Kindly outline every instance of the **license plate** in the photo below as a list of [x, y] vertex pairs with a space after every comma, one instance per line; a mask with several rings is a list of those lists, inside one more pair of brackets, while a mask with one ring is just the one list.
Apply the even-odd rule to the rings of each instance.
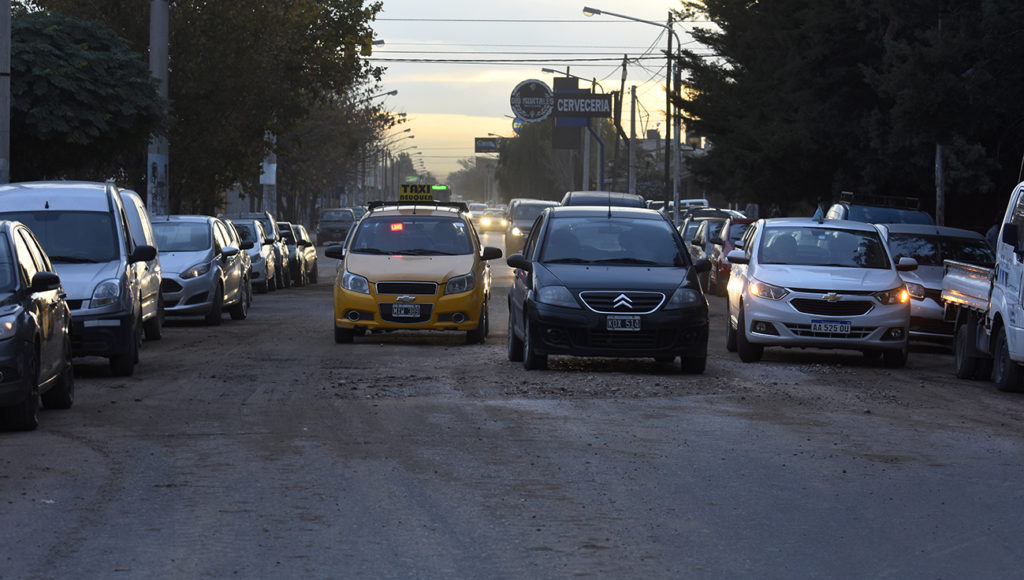
[[638, 316], [608, 316], [606, 319], [606, 329], [610, 331], [641, 331], [641, 318]]
[[396, 318], [415, 318], [420, 317], [420, 304], [402, 304], [396, 303], [392, 305], [392, 316]]
[[851, 321], [839, 321], [811, 320], [811, 328], [812, 332], [820, 333], [839, 334], [849, 334], [851, 329]]

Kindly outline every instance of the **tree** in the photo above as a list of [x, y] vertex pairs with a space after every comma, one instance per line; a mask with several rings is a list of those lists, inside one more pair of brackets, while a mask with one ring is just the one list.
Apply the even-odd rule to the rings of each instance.
[[552, 149], [552, 130], [554, 126], [553, 117], [540, 122], [524, 124], [517, 137], [501, 140], [499, 148], [499, 161], [495, 174], [500, 186], [500, 190], [507, 200], [523, 197], [545, 199], [560, 199], [564, 192], [573, 189], [573, 166], [565, 160], [569, 153]]
[[165, 106], [142, 58], [130, 49], [127, 42], [102, 25], [53, 14], [17, 12], [12, 22], [11, 69], [11, 176], [14, 181], [50, 178], [72, 178], [101, 180], [121, 174], [128, 161], [145, 148], [151, 134], [163, 126]]

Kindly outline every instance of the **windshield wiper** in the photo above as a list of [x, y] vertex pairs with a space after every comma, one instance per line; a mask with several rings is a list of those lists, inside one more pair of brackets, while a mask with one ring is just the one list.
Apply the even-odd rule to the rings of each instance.
[[97, 260], [89, 258], [81, 257], [63, 256], [59, 256], [49, 255], [51, 262], [66, 263], [99, 263], [104, 262], [101, 260]]
[[437, 250], [423, 249], [409, 249], [395, 252], [395, 254], [416, 255], [454, 255], [454, 254]]
[[659, 263], [655, 261], [633, 258], [610, 258], [606, 259], [598, 260], [594, 263], [616, 263], [629, 264], [652, 265], [658, 265]]
[[589, 260], [585, 260], [580, 258], [566, 257], [568, 258], [563, 258], [547, 260], [544, 260], [544, 262], [549, 263], [573, 263], [577, 264], [588, 263], [592, 262]]
[[362, 248], [351, 251], [354, 253], [362, 253], [378, 255], [389, 255], [395, 253], [375, 248]]

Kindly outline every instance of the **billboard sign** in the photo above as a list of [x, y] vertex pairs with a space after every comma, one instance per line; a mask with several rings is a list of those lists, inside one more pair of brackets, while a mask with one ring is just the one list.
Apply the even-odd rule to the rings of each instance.
[[475, 137], [475, 153], [499, 153], [500, 138], [484, 137]]
[[527, 122], [538, 122], [548, 117], [554, 108], [555, 98], [550, 88], [543, 81], [531, 79], [523, 81], [513, 89], [510, 100], [512, 110], [517, 118]]

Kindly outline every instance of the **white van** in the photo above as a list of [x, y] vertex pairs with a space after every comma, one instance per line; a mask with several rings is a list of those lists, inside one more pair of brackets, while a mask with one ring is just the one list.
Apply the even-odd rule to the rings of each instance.
[[156, 259], [157, 251], [155, 246], [137, 243], [132, 235], [120, 190], [114, 183], [53, 181], [5, 184], [0, 187], [0, 219], [19, 220], [31, 229], [44, 248], [61, 279], [72, 315], [72, 348], [74, 356], [101, 356], [109, 358], [111, 373], [122, 377], [133, 374], [143, 334], [142, 290], [141, 285], [147, 262]]

